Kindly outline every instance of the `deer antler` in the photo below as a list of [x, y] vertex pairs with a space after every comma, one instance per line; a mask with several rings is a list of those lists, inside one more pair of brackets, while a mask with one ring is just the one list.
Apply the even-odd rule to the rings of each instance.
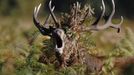
[[102, 13], [92, 25], [93, 26], [96, 28], [99, 24], [100, 20], [101, 19], [102, 19], [105, 13], [105, 5], [103, 0], [102, 1], [102, 6], [100, 8], [103, 10]]
[[104, 15], [105, 11], [105, 5], [103, 0], [102, 1], [103, 8], [102, 6], [103, 10], [103, 11], [100, 17], [98, 18], [97, 19], [92, 25], [92, 27], [87, 30], [98, 30], [96, 31], [101, 30], [102, 30], [106, 29], [110, 27], [113, 28], [118, 29], [117, 33], [118, 32], [120, 32], [120, 27], [123, 22], [123, 17], [121, 15], [121, 19], [120, 23], [116, 24], [113, 24], [112, 21], [113, 16], [115, 12], [115, 5], [114, 0], [112, 0], [113, 9], [111, 15], [110, 16], [104, 25], [100, 25], [98, 24], [100, 20], [100, 18], [101, 20]]
[[52, 10], [52, 1], [50, 0], [49, 5], [49, 10], [52, 17], [55, 23], [56, 27], [57, 28], [61, 27], [60, 26], [58, 21], [55, 15]]
[[[33, 21], [35, 25], [43, 35], [49, 35], [51, 32], [50, 28], [46, 28], [42, 26], [37, 18], [41, 5], [41, 4], [37, 7], [35, 7], [33, 17]], [[46, 27], [46, 25], [50, 18], [50, 15], [49, 15], [44, 24]], [[53, 11], [55, 7], [53, 7], [52, 10]]]
[[[49, 25], [48, 22], [50, 20], [51, 16], [50, 14], [49, 17], [48, 15], [43, 25], [45, 25], [46, 28], [46, 25]], [[52, 11], [54, 11], [55, 7], [56, 6], [53, 6]]]

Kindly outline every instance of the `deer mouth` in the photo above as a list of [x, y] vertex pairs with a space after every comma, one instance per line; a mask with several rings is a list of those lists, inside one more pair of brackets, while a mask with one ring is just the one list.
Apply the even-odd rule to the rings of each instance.
[[57, 53], [58, 51], [61, 55], [63, 53], [64, 45], [65, 44], [64, 39], [65, 38], [64, 35], [65, 37], [64, 32], [62, 29], [56, 29], [53, 33], [53, 37], [55, 44], [55, 49]]
[[64, 42], [62, 37], [59, 35], [57, 35], [55, 39], [55, 48], [56, 52], [60, 53], [61, 55], [63, 52], [64, 46]]
[[62, 48], [63, 44], [63, 40], [60, 35], [57, 34], [55, 38], [55, 40], [57, 48]]

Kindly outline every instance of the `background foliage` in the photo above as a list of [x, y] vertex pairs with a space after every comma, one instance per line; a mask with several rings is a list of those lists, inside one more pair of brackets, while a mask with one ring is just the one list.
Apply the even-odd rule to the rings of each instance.
[[[22, 16], [31, 15], [32, 13], [31, 11], [33, 10], [34, 6], [40, 3], [44, 4], [44, 6], [46, 6], [45, 4], [50, 1], [48, 0], [0, 0], [0, 15], [2, 16], [6, 16], [14, 14], [15, 15]], [[62, 12], [64, 12], [70, 9], [70, 4], [72, 4], [77, 1], [80, 2], [81, 2], [82, 5], [87, 4], [91, 4], [92, 7], [95, 8], [95, 9], [98, 13], [100, 10], [99, 5], [101, 5], [101, 0], [53, 0], [53, 5], [57, 6], [56, 7], [56, 10]], [[117, 10], [116, 8], [117, 12], [116, 12], [118, 17], [119, 13], [120, 15], [124, 15], [126, 17], [130, 19], [133, 19], [134, 14], [133, 14], [134, 12], [133, 7], [134, 9], [134, 4], [133, 6], [134, 1], [132, 0], [115, 0], [117, 7], [116, 6]], [[111, 5], [111, 0], [105, 0], [107, 7], [112, 8], [110, 7]], [[110, 11], [110, 9], [106, 9], [109, 11]], [[44, 8], [43, 10], [45, 10]]]
[[[81, 66], [81, 65], [77, 66], [73, 66], [66, 68], [62, 69], [59, 71], [55, 70], [53, 64], [46, 65], [38, 62], [39, 57], [46, 48], [45, 48], [47, 44], [51, 45], [48, 40], [47, 37], [41, 35], [33, 24], [32, 19], [32, 15], [34, 7], [35, 6], [36, 6], [40, 3], [44, 4], [44, 7], [42, 8], [41, 15], [39, 16], [45, 16], [47, 12], [45, 10], [47, 9], [44, 0], [0, 0], [0, 75], [82, 75], [86, 74], [84, 70], [85, 70], [85, 66]], [[99, 32], [94, 33], [96, 34], [91, 35], [90, 33], [86, 33], [85, 37], [87, 37], [81, 41], [85, 42], [82, 44], [89, 48], [87, 48], [90, 54], [98, 56], [101, 54], [105, 57], [104, 61], [104, 65], [102, 71], [102, 75], [120, 75], [118, 74], [125, 75], [133, 75], [134, 73], [134, 65], [129, 62], [134, 62], [134, 61], [130, 60], [125, 60], [128, 59], [133, 58], [134, 54], [134, 41], [133, 36], [134, 38], [133, 26], [133, 22], [134, 10], [132, 10], [134, 7], [133, 3], [134, 1], [132, 0], [116, 0], [117, 10], [115, 17], [122, 15], [125, 17], [125, 20], [122, 27], [122, 32], [118, 34], [113, 30], [107, 30]], [[78, 0], [79, 1], [83, 3], [83, 4], [90, 3], [93, 8], [95, 8], [95, 11], [100, 12], [99, 5], [101, 0]], [[58, 2], [53, 4], [57, 4], [57, 8], [62, 6], [64, 8], [61, 8], [57, 9], [57, 12], [68, 12], [63, 9], [70, 9], [68, 8], [69, 3], [68, 5], [62, 2], [66, 2], [66, 0], [53, 0]], [[109, 4], [110, 0], [105, 0], [107, 4], [107, 8], [111, 8]], [[43, 22], [45, 18], [41, 17], [41, 22]], [[119, 20], [115, 18], [114, 22], [116, 23]], [[69, 0], [67, 1], [72, 1], [71, 3], [75, 2], [76, 0]], [[47, 43], [45, 45], [43, 41], [44, 41], [48, 42]], [[125, 67], [128, 63], [130, 66]], [[116, 59], [119, 60], [119, 59], [122, 61], [116, 61]], [[90, 74], [93, 75], [97, 75], [94, 73]], [[120, 65], [121, 62], [124, 65]], [[110, 11], [110, 9], [106, 10]], [[107, 14], [109, 13], [108, 11]]]

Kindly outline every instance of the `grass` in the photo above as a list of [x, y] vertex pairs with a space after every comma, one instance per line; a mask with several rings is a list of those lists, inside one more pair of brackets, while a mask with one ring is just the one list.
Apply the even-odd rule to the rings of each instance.
[[[53, 64], [48, 64], [48, 65], [41, 63], [38, 62], [39, 57], [42, 53], [42, 50], [44, 50], [46, 44], [43, 43], [43, 41], [47, 41], [47, 38], [49, 37], [42, 36], [38, 31], [33, 24], [31, 19], [21, 18], [4, 18], [0, 18], [1, 21], [0, 26], [0, 75], [85, 75], [85, 66], [80, 65], [76, 65], [58, 70], [55, 70]], [[106, 57], [102, 60], [104, 60], [104, 65], [102, 69], [101, 75], [119, 75], [120, 72], [113, 66], [115, 65], [114, 62], [116, 58], [123, 57], [127, 57], [134, 56], [134, 46], [133, 48], [134, 42], [134, 38], [133, 40], [134, 35], [133, 31], [130, 28], [126, 27], [128, 25], [133, 24], [133, 22], [125, 21], [124, 25], [127, 25], [125, 26], [123, 26], [123, 30], [121, 33], [117, 34], [116, 31], [109, 30], [93, 33], [95, 34], [86, 33], [85, 37], [83, 37], [82, 41], [85, 46], [90, 54], [96, 56], [101, 56]], [[97, 75], [94, 73], [90, 74], [93, 75]], [[134, 74], [130, 74], [128, 75], [132, 75]]]

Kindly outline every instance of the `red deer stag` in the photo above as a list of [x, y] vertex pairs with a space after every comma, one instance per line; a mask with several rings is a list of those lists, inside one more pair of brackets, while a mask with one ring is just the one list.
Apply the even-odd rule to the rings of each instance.
[[[112, 12], [109, 17], [108, 20], [105, 21], [105, 24], [101, 25], [99, 23], [100, 20], [103, 19], [103, 18], [105, 14], [105, 5], [103, 0], [102, 0], [102, 4], [101, 9], [102, 9], [102, 13], [90, 27], [85, 26], [84, 23], [85, 19], [91, 16], [93, 12], [90, 7], [85, 6], [84, 8], [81, 8], [81, 6], [78, 2], [75, 4], [73, 6], [71, 11], [67, 17], [63, 17], [63, 19], [66, 19], [66, 21], [63, 21], [59, 22], [54, 13], [55, 6], [52, 7], [51, 3], [53, 2], [50, 0], [49, 4], [49, 8], [50, 14], [47, 18], [44, 24], [43, 25], [39, 22], [37, 18], [39, 10], [40, 10], [41, 4], [37, 7], [35, 7], [33, 17], [33, 21], [36, 27], [38, 28], [42, 35], [49, 36], [53, 39], [54, 46], [54, 50], [58, 61], [60, 65], [58, 65], [64, 67], [77, 62], [77, 61], [83, 64], [84, 63], [88, 60], [90, 60], [89, 63], [93, 61], [89, 59], [91, 58], [89, 56], [88, 59], [85, 58], [86, 51], [83, 47], [79, 41], [79, 39], [81, 36], [80, 32], [88, 32], [94, 30], [94, 31], [98, 31], [103, 30], [109, 28], [113, 28], [118, 30], [118, 32], [120, 31], [120, 27], [123, 21], [123, 17], [121, 15], [121, 22], [118, 24], [113, 24], [112, 21], [113, 16], [115, 12], [115, 5], [114, 0], [112, 0], [112, 5], [113, 7]], [[50, 24], [48, 24], [48, 20], [49, 21], [52, 16], [54, 22], [53, 26]], [[74, 35], [69, 33], [70, 32], [71, 32], [75, 34], [75, 37]], [[98, 62], [94, 63], [97, 64], [97, 63]], [[47, 26], [50, 25], [52, 26]], [[91, 64], [90, 66], [92, 66]]]

